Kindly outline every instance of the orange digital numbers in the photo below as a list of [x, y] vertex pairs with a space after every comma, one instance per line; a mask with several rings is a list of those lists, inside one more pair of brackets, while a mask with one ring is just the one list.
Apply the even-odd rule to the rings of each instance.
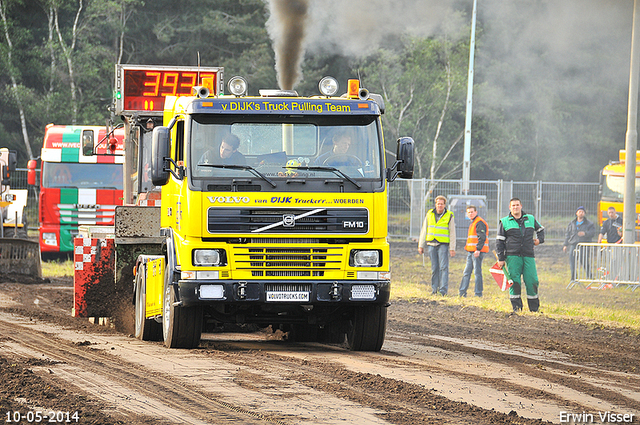
[[183, 73], [182, 74], [182, 81], [183, 81], [180, 85], [180, 87], [186, 89], [182, 92], [188, 94], [191, 92], [191, 88], [197, 85], [196, 83], [197, 73], [193, 72], [185, 72]]
[[[177, 91], [178, 84], [179, 74], [178, 72], [165, 72], [163, 79], [163, 91], [160, 95], [167, 96], [175, 96]], [[168, 91], [165, 89], [169, 89]]]
[[146, 76], [149, 77], [144, 83], [144, 87], [152, 87], [154, 90], [142, 93], [143, 96], [156, 96], [158, 95], [161, 72], [146, 72]]
[[123, 75], [122, 110], [127, 111], [145, 111], [162, 112], [164, 105], [165, 96], [190, 96], [192, 87], [200, 85], [206, 85], [212, 93], [216, 93], [219, 71], [211, 71], [211, 68], [203, 70], [191, 68], [182, 70], [178, 69], [126, 69]]

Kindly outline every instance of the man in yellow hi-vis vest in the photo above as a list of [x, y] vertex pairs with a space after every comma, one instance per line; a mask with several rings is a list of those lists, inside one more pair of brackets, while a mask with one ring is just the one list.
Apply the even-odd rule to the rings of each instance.
[[418, 252], [423, 255], [425, 245], [427, 245], [431, 262], [432, 279], [431, 283], [432, 289], [432, 294], [439, 292], [443, 296], [447, 294], [448, 290], [449, 260], [449, 256], [455, 256], [456, 242], [456, 238], [454, 216], [452, 212], [446, 209], [446, 198], [438, 195], [435, 199], [435, 208], [429, 210], [425, 216], [420, 235], [418, 247]]

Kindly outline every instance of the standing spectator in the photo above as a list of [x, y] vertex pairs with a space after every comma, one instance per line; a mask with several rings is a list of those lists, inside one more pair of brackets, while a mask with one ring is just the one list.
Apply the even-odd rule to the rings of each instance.
[[[607, 211], [608, 219], [604, 221], [598, 236], [598, 243], [602, 243], [605, 236], [608, 244], [619, 244], [623, 243], [622, 233], [623, 221], [622, 217], [618, 215], [614, 207], [609, 207]], [[614, 254], [613, 246], [603, 250], [601, 260], [605, 268], [609, 274], [609, 279], [618, 279], [620, 275], [621, 269], [620, 258]]]
[[435, 199], [435, 208], [431, 209], [427, 212], [423, 223], [419, 240], [418, 252], [423, 255], [425, 244], [427, 245], [431, 262], [432, 278], [432, 294], [436, 294], [439, 291], [442, 296], [446, 295], [448, 291], [449, 257], [455, 256], [456, 242], [456, 238], [454, 216], [452, 212], [446, 209], [446, 198], [438, 195]]
[[483, 290], [482, 263], [484, 256], [489, 250], [488, 240], [487, 236], [488, 230], [488, 226], [485, 220], [480, 217], [475, 206], [469, 204], [466, 211], [468, 217], [471, 221], [468, 231], [468, 236], [464, 250], [468, 251], [465, 268], [459, 290], [460, 297], [466, 297], [470, 281], [471, 273], [473, 271], [475, 278], [475, 296], [482, 297]]
[[510, 299], [514, 312], [522, 311], [523, 306], [521, 295], [521, 284], [523, 279], [526, 287], [528, 306], [530, 311], [535, 312], [539, 310], [539, 303], [538, 288], [539, 284], [534, 255], [534, 247], [544, 242], [544, 229], [532, 215], [523, 212], [521, 201], [517, 198], [511, 198], [509, 206], [510, 214], [500, 220], [496, 241], [496, 247], [498, 258], [498, 264], [501, 268], [506, 263], [513, 284], [509, 290]]
[[[569, 223], [566, 230], [565, 241], [563, 247], [563, 252], [569, 251], [570, 256], [569, 257], [571, 272], [571, 281], [575, 280], [576, 276], [575, 257], [578, 243], [588, 243], [592, 241], [596, 233], [596, 229], [595, 224], [586, 218], [586, 209], [581, 205], [576, 211], [576, 218]], [[588, 258], [584, 258], [585, 251], [581, 250], [579, 257], [581, 260], [581, 266], [586, 267], [587, 274], [590, 274], [589, 263]]]
[[622, 218], [617, 213], [614, 207], [609, 207], [607, 213], [609, 218], [603, 224], [600, 231], [598, 238], [598, 243], [602, 243], [603, 238], [606, 234], [606, 239], [608, 244], [618, 243], [622, 243], [622, 230], [623, 222]]

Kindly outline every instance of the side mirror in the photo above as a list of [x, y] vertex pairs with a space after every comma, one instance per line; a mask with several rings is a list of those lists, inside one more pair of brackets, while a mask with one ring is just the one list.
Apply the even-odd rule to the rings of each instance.
[[27, 174], [27, 181], [28, 185], [36, 185], [36, 171], [37, 161], [34, 159], [32, 159], [28, 161], [27, 166], [28, 171]]
[[398, 162], [397, 165], [398, 177], [406, 179], [410, 179], [413, 177], [414, 161], [414, 140], [410, 137], [403, 137], [398, 139], [397, 144], [397, 153], [396, 158]]
[[17, 152], [15, 151], [9, 151], [8, 167], [10, 172], [12, 172], [16, 170], [17, 166]]
[[169, 168], [165, 165], [169, 161], [164, 159], [170, 157], [170, 145], [171, 147], [170, 131], [168, 127], [162, 126], [153, 128], [152, 143], [151, 174], [152, 185], [163, 186], [168, 182], [169, 176]]
[[16, 170], [17, 162], [17, 155], [16, 151], [8, 151], [5, 149], [3, 149], [4, 159], [6, 161], [6, 165], [1, 165], [1, 184], [7, 187], [10, 183], [10, 176], [12, 172]]

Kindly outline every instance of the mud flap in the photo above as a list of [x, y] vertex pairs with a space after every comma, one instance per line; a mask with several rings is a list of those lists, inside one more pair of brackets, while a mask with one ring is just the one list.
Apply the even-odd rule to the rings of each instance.
[[42, 276], [40, 251], [39, 242], [20, 238], [0, 238], [0, 269], [3, 274], [18, 274], [31, 276], [39, 278], [43, 277]]
[[74, 238], [74, 304], [72, 316], [77, 317], [111, 317], [116, 306], [114, 275], [115, 252], [113, 239], [85, 238]]

